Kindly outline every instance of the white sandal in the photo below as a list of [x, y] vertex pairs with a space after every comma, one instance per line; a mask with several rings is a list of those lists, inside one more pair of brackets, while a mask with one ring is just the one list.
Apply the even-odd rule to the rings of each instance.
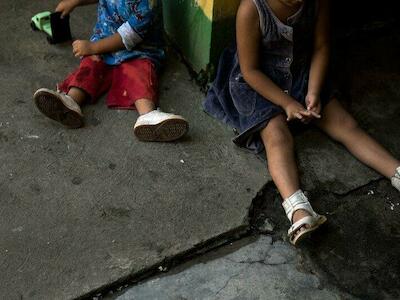
[[396, 188], [396, 189], [400, 191], [400, 167], [398, 167], [395, 174], [391, 179], [392, 186]]
[[[321, 225], [327, 221], [326, 217], [318, 214], [314, 211], [306, 196], [304, 194], [302, 190], [298, 190], [291, 196], [283, 201], [282, 205], [290, 222], [292, 223], [292, 218], [294, 213], [298, 210], [303, 210], [307, 211], [310, 215], [303, 218], [296, 222], [289, 228], [288, 233], [289, 239], [292, 244], [295, 245], [300, 241], [306, 237], [313, 231], [315, 230]], [[296, 232], [303, 227], [304, 227], [304, 230], [299, 232], [295, 235]], [[303, 226], [308, 225], [308, 228], [307, 228]]]

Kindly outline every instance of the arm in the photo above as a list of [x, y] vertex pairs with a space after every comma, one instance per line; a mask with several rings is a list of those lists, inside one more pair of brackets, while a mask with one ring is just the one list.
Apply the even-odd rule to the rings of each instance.
[[104, 54], [118, 51], [124, 49], [131, 50], [143, 41], [145, 35], [152, 24], [153, 16], [153, 9], [149, 6], [148, 1], [141, 1], [138, 6], [134, 10], [134, 12], [130, 18], [118, 28], [117, 32], [111, 36], [105, 38], [95, 42], [79, 40], [73, 43], [73, 54], [78, 57], [82, 56]]
[[319, 1], [319, 8], [315, 31], [314, 46], [314, 50], [311, 62], [310, 74], [308, 88], [307, 96], [306, 98], [307, 108], [318, 113], [320, 112], [320, 102], [319, 98], [321, 90], [325, 80], [329, 63], [330, 49], [330, 0], [325, 0], [323, 1]]
[[87, 40], [77, 40], [72, 43], [73, 49], [73, 53], [75, 57], [79, 57], [93, 55], [98, 55], [102, 54], [115, 52], [124, 49], [125, 47], [120, 34], [118, 33], [113, 34], [113, 35], [95, 42], [91, 42]]
[[61, 18], [62, 18], [71, 13], [76, 7], [86, 5], [98, 3], [98, 0], [62, 0], [57, 6], [55, 10], [57, 12], [61, 12]]
[[256, 8], [251, 0], [243, 0], [238, 10], [236, 27], [237, 35], [237, 43], [239, 60], [241, 71], [246, 82], [256, 91], [265, 98], [284, 109], [287, 115], [289, 121], [296, 118], [301, 119], [310, 117], [310, 113], [299, 103], [289, 95], [287, 94], [260, 70], [259, 65], [259, 51], [261, 36], [258, 13]]

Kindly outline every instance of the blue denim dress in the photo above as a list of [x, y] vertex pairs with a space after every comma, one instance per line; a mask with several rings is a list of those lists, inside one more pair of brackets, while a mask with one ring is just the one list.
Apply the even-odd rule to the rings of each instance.
[[[285, 92], [304, 105], [307, 91], [310, 66], [313, 49], [314, 31], [317, 13], [316, 1], [312, 0], [306, 1], [298, 12], [287, 19], [287, 24], [282, 23], [274, 14], [266, 0], [253, 0], [258, 10], [262, 35], [261, 56], [261, 70]], [[268, 125], [269, 120], [280, 114], [285, 114], [284, 110], [266, 99], [250, 87], [243, 78], [240, 68], [236, 47], [225, 50], [221, 57], [215, 80], [209, 90], [203, 105], [205, 112], [236, 129], [240, 134], [232, 141], [237, 145], [248, 149], [256, 153], [261, 152], [264, 148], [259, 132]], [[325, 106], [331, 97], [326, 84], [321, 94], [321, 105]]]

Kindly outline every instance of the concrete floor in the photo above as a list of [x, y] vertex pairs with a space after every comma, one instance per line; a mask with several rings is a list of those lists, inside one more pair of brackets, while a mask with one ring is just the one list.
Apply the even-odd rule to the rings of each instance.
[[[282, 211], [280, 196], [271, 181], [254, 200], [250, 215], [252, 236], [210, 252], [173, 270], [171, 275], [154, 278], [116, 294], [106, 294], [106, 299], [157, 299], [161, 300], [184, 299], [239, 299], [243, 300], [258, 299], [400, 299], [399, 283], [400, 267], [398, 256], [400, 252], [400, 193], [390, 185], [389, 181], [363, 166], [353, 158], [339, 145], [329, 140], [318, 131], [311, 129], [296, 133], [297, 152], [303, 182], [316, 209], [328, 217], [328, 223], [309, 240], [296, 250], [287, 243], [286, 233], [289, 223]], [[400, 156], [400, 133], [397, 120], [400, 114], [399, 70], [400, 64], [396, 54], [400, 48], [400, 36], [388, 36], [379, 38], [342, 43], [337, 54], [342, 58], [335, 65], [336, 69], [345, 71], [341, 76], [343, 91], [343, 102], [367, 131], [391, 150], [396, 157]]]
[[[141, 143], [134, 138], [132, 128], [137, 116], [135, 112], [108, 110], [101, 99], [97, 105], [85, 106], [86, 126], [79, 130], [67, 130], [43, 117], [33, 105], [32, 94], [38, 87], [52, 87], [79, 63], [73, 58], [70, 45], [48, 46], [44, 35], [30, 30], [29, 21], [33, 14], [55, 6], [56, 1], [21, 1], [17, 3], [2, 1], [0, 7], [0, 17], [8, 26], [0, 28], [0, 43], [5, 46], [0, 55], [0, 87], [2, 91], [0, 103], [0, 237], [0, 267], [1, 281], [0, 294], [6, 299], [65, 299], [77, 297], [141, 271], [157, 267], [165, 259], [190, 250], [210, 239], [230, 231], [242, 231], [246, 226], [246, 217], [253, 198], [268, 179], [264, 164], [234, 148], [230, 141], [232, 133], [202, 112], [200, 106], [203, 96], [183, 65], [171, 55], [168, 62], [161, 88], [161, 106], [164, 110], [184, 114], [190, 122], [190, 133], [181, 142], [167, 144]], [[90, 34], [95, 15], [95, 6], [76, 10], [72, 20], [74, 37], [84, 37]]]
[[[190, 134], [177, 144], [146, 144], [136, 141], [131, 132], [136, 116], [134, 112], [107, 110], [102, 101], [84, 109], [87, 126], [79, 130], [67, 130], [44, 118], [32, 104], [32, 94], [38, 87], [52, 87], [79, 63], [72, 57], [70, 45], [49, 46], [41, 33], [32, 33], [29, 27], [29, 18], [36, 13], [56, 6], [57, 1], [30, 1], [4, 2], [0, 4], [0, 16], [6, 26], [0, 27], [0, 42], [4, 47], [0, 54], [0, 148], [0, 271], [1, 277], [0, 294], [6, 299], [68, 299], [97, 293], [163, 266], [166, 259], [188, 256], [247, 232], [252, 223], [262, 223], [267, 216], [276, 224], [274, 239], [281, 239], [288, 226], [263, 161], [234, 147], [231, 141], [232, 131], [203, 113], [200, 104], [204, 96], [191, 80], [185, 68], [173, 55], [169, 56], [161, 88], [161, 106], [164, 110], [180, 113], [187, 117], [191, 125]], [[399, 247], [398, 229], [399, 197], [379, 175], [360, 164], [341, 147], [313, 129], [297, 135], [298, 153], [304, 186], [311, 194], [316, 207], [331, 214], [327, 234], [319, 236], [300, 252], [310, 267], [305, 272], [317, 272], [319, 282], [333, 283], [336, 289], [361, 298], [393, 297], [399, 294], [397, 285], [399, 273], [395, 263]], [[400, 113], [398, 37], [386, 37], [342, 45], [340, 69], [344, 70], [345, 102], [363, 127], [400, 158], [400, 133], [397, 120]], [[72, 29], [76, 39], [89, 36], [95, 17], [93, 6], [76, 10], [72, 19]], [[379, 194], [371, 199], [370, 190]]]

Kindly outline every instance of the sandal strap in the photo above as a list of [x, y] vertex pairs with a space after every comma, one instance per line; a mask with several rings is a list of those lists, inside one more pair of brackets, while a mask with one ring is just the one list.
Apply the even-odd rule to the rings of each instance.
[[293, 224], [289, 229], [288, 232], [288, 236], [290, 237], [301, 228], [306, 225], [309, 225], [309, 227], [313, 227], [313, 226], [318, 219], [317, 217], [311, 216], [306, 216]]
[[283, 207], [290, 222], [292, 222], [292, 218], [294, 213], [298, 210], [304, 210], [308, 212], [313, 218], [318, 217], [318, 215], [313, 209], [307, 198], [303, 192], [302, 190], [298, 190], [292, 195], [286, 199], [285, 200], [282, 204]]
[[392, 178], [391, 179], [392, 186], [393, 186], [400, 191], [400, 168], [399, 166], [396, 170], [396, 172]]
[[396, 170], [396, 171], [393, 177], [391, 178], [396, 178], [400, 180], [400, 165]]

